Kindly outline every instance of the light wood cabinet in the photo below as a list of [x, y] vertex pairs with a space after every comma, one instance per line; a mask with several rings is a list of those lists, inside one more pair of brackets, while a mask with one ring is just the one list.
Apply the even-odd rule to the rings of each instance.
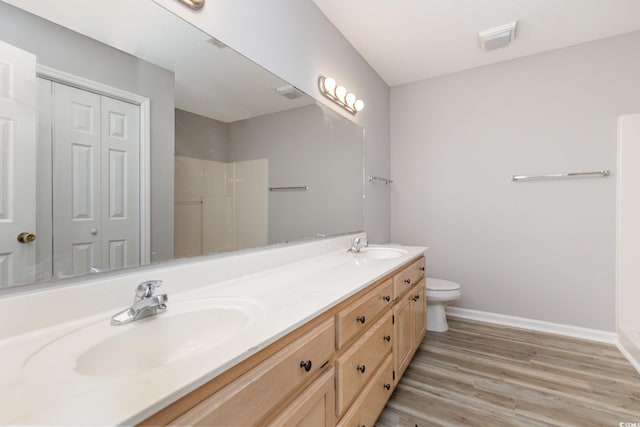
[[376, 287], [362, 298], [358, 299], [339, 312], [336, 316], [336, 322], [337, 330], [336, 335], [337, 343], [337, 349], [340, 349], [353, 338], [367, 329], [384, 310], [388, 310], [393, 304], [393, 279], [388, 279]]
[[324, 373], [308, 387], [275, 418], [267, 424], [274, 426], [285, 427], [305, 426], [303, 427], [331, 427], [335, 425], [335, 398], [334, 369], [329, 369]]
[[141, 425], [214, 425], [237, 426], [262, 425], [327, 427], [332, 426], [373, 426], [426, 333], [426, 306], [424, 280], [425, 257], [421, 257], [396, 270], [277, 341], [141, 423]]
[[413, 325], [414, 321], [412, 307], [413, 302], [409, 296], [404, 296], [398, 301], [394, 307], [393, 312], [394, 321], [393, 326], [395, 339], [393, 344], [394, 364], [396, 375], [395, 383], [396, 385], [411, 360], [412, 354], [414, 337], [413, 330]]
[[173, 425], [215, 425], [238, 426], [254, 425], [268, 415], [272, 409], [282, 402], [303, 384], [314, 376], [331, 358], [335, 350], [335, 324], [332, 318], [324, 323], [237, 379], [200, 403], [183, 415], [172, 422]]
[[341, 416], [362, 389], [370, 380], [386, 356], [392, 352], [393, 331], [392, 316], [389, 309], [386, 314], [380, 319], [352, 345], [340, 356], [336, 360], [336, 395], [337, 399], [336, 408], [336, 415]]
[[424, 278], [415, 284], [394, 306], [394, 333], [395, 339], [393, 351], [394, 355], [394, 364], [396, 373], [395, 384], [397, 384], [414, 355], [426, 333], [426, 292]]
[[411, 292], [413, 295], [412, 299], [413, 303], [413, 317], [414, 347], [418, 347], [422, 341], [426, 333], [427, 324], [426, 311], [426, 294], [425, 279], [422, 279], [416, 286], [416, 292]]
[[425, 269], [425, 257], [421, 257], [394, 275], [393, 280], [393, 297], [396, 301], [424, 277]]
[[394, 389], [393, 382], [393, 356], [389, 355], [368, 384], [345, 415], [338, 424], [338, 427], [373, 427], [378, 417], [384, 408]]

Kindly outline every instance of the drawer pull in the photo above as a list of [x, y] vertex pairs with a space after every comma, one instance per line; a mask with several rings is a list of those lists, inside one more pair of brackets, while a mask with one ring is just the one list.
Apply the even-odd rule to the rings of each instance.
[[366, 367], [365, 365], [358, 365], [357, 368], [358, 371], [362, 373], [365, 373]]
[[409, 285], [411, 283], [411, 279], [405, 279], [404, 282]]
[[388, 342], [390, 342], [391, 338], [391, 336], [389, 335], [387, 335], [383, 337], [384, 340]]
[[412, 299], [414, 302], [419, 300], [420, 296], [418, 293], [417, 295], [415, 295]]
[[391, 385], [387, 383], [382, 386], [387, 390], [390, 390], [391, 386]]
[[364, 324], [366, 320], [366, 317], [364, 315], [357, 317], [357, 321], [361, 323], [362, 324]]
[[391, 298], [388, 294], [387, 296], [384, 296], [383, 299], [384, 301], [388, 302], [392, 299]]
[[423, 266], [424, 267], [419, 267], [419, 270], [423, 272], [425, 271], [425, 267]]
[[307, 373], [308, 372], [311, 370], [312, 366], [312, 362], [313, 361], [309, 360], [305, 362], [304, 360], [300, 362], [300, 367], [304, 369]]

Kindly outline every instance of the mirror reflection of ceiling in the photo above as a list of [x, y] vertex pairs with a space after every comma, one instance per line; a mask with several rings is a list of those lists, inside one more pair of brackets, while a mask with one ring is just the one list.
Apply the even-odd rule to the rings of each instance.
[[178, 19], [172, 14], [150, 0], [119, 0], [97, 1], [75, 0], [3, 0], [8, 3], [37, 15], [42, 16], [53, 22], [169, 70], [175, 72], [175, 104], [176, 108], [218, 120], [227, 123], [286, 110], [315, 103], [311, 97], [305, 96], [292, 100], [279, 94], [276, 90], [286, 84], [278, 77], [264, 70], [248, 59], [221, 44], [204, 33]]

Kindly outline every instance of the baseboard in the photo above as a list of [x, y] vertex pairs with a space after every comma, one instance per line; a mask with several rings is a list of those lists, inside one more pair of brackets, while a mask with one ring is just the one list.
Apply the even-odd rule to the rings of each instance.
[[494, 313], [448, 306], [446, 309], [447, 314], [451, 316], [514, 327], [565, 336], [618, 345], [617, 333], [611, 332], [543, 321]]
[[618, 341], [616, 345], [619, 350], [632, 365], [639, 374], [640, 372], [640, 347], [635, 343], [620, 329], [618, 332]]

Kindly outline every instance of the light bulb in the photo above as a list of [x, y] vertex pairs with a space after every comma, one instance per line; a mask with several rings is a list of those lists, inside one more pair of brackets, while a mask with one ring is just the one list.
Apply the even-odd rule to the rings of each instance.
[[341, 101], [344, 102], [345, 98], [345, 96], [347, 92], [346, 88], [342, 86], [338, 86], [337, 88], [336, 86], [335, 93], [336, 97]]
[[352, 108], [354, 108], [354, 104], [356, 100], [356, 96], [352, 93], [348, 93], [345, 98], [345, 101], [348, 106]]
[[361, 111], [364, 107], [364, 103], [362, 100], [358, 99], [359, 100], [356, 100], [354, 104], [354, 108], [357, 112]]
[[323, 86], [325, 90], [326, 91], [332, 94], [336, 86], [336, 83], [334, 79], [329, 77], [330, 78], [325, 78], [323, 82]]

